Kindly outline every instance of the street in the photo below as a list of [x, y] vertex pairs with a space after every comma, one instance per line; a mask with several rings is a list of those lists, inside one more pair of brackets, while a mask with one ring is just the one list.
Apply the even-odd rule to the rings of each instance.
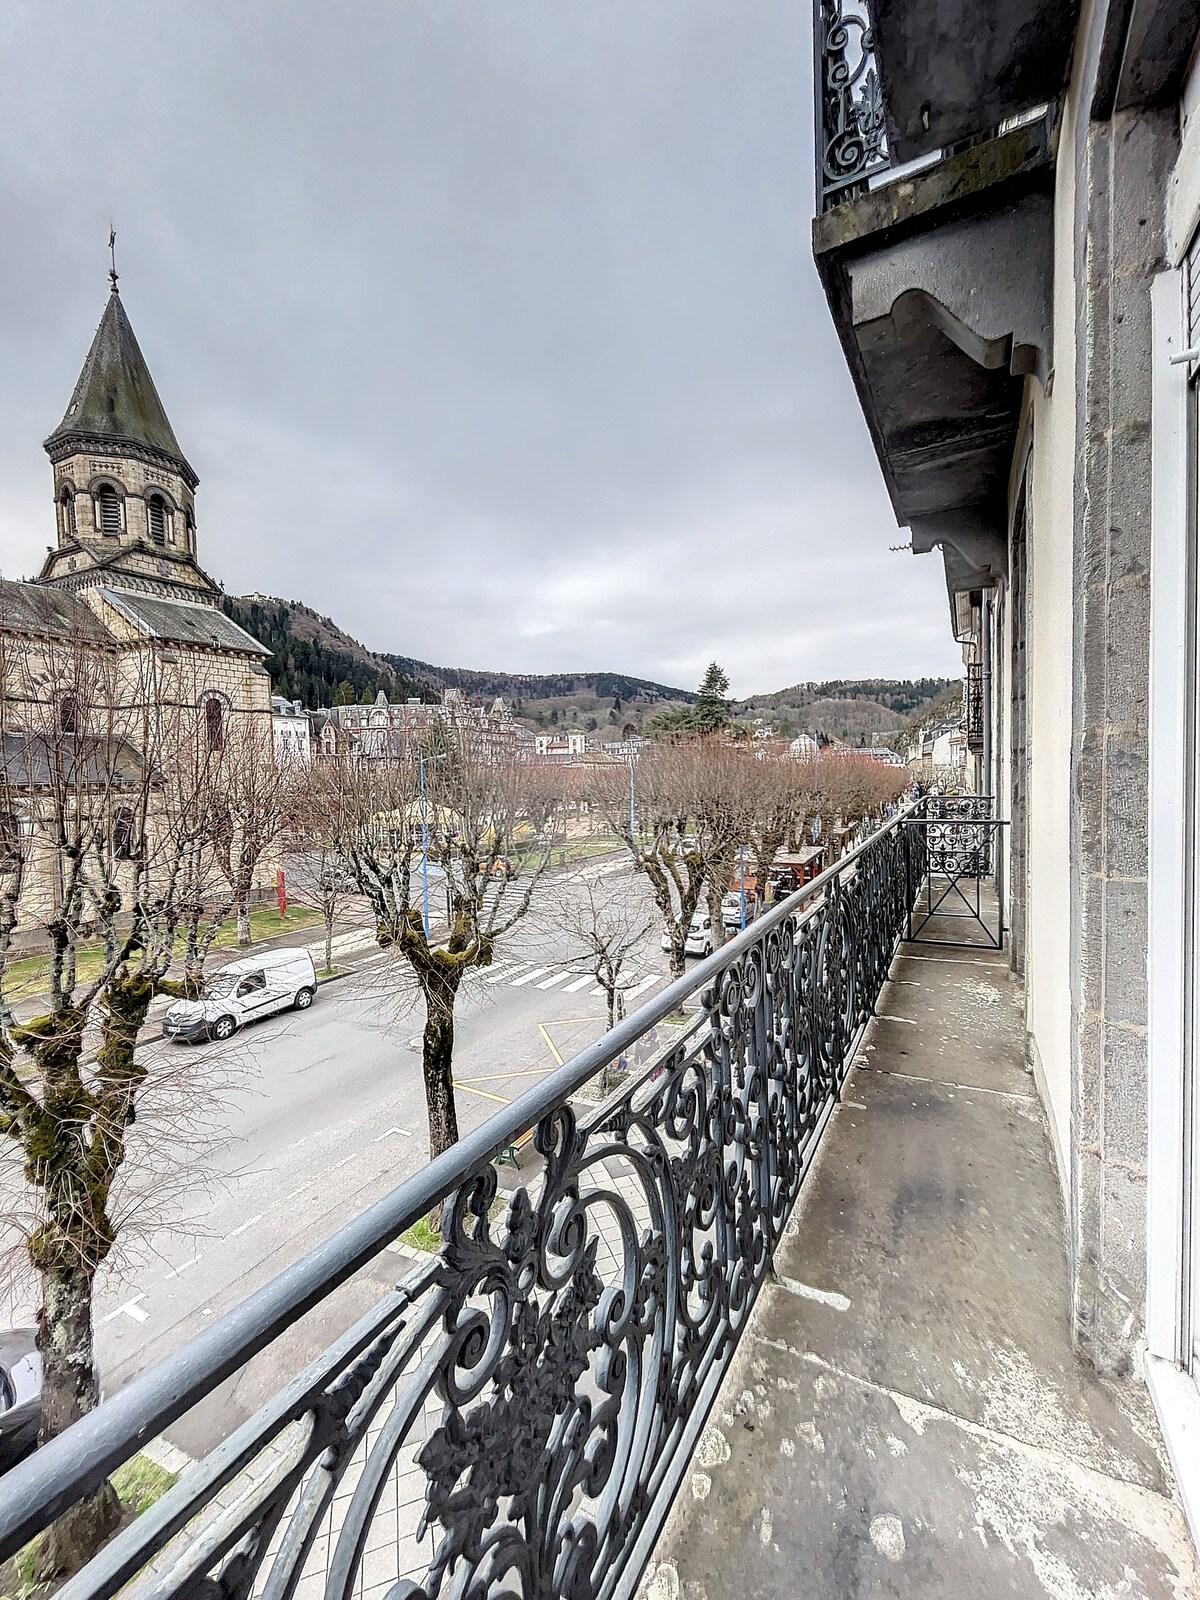
[[[417, 1170], [427, 1160], [428, 1144], [420, 1049], [423, 1012], [399, 958], [371, 952], [368, 944], [354, 975], [323, 986], [307, 1013], [288, 1012], [246, 1029], [227, 1044], [182, 1045], [160, 1040], [143, 1048], [153, 1076], [164, 1073], [175, 1095], [165, 1095], [169, 1128], [187, 1124], [201, 1147], [215, 1142], [202, 1129], [224, 1135], [201, 1163], [169, 1172], [130, 1219], [113, 1267], [102, 1272], [96, 1290], [96, 1347], [105, 1393], [113, 1392]], [[604, 1031], [604, 996], [566, 939], [535, 912], [508, 937], [493, 964], [465, 984], [456, 1013], [455, 1081], [461, 1132], [478, 1125]], [[170, 1431], [171, 1440], [192, 1455], [247, 1416], [263, 1396], [325, 1344], [408, 1267], [408, 1257], [392, 1250], [306, 1318], [293, 1351], [266, 1352], [256, 1378], [233, 1380], [217, 1402]], [[607, 858], [547, 879], [546, 898], [568, 896], [589, 880], [648, 904], [647, 888], [617, 859]], [[668, 979], [657, 926], [631, 961], [630, 1010]], [[137, 1132], [147, 1150], [165, 1126], [150, 1110]], [[135, 1143], [129, 1167], [139, 1167]]]

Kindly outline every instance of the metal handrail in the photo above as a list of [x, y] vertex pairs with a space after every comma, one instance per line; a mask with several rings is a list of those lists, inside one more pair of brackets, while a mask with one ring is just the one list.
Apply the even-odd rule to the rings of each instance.
[[[572, 1095], [653, 1026], [678, 1010], [684, 1001], [711, 986], [805, 908], [814, 910], [831, 891], [834, 896], [867, 851], [898, 829], [922, 807], [920, 801], [906, 807], [812, 881], [760, 915], [750, 926], [582, 1051], [267, 1283], [4, 1476], [0, 1489], [0, 1560], [7, 1559], [75, 1502], [93, 1492], [111, 1472], [266, 1347], [436, 1205], [468, 1186], [498, 1153], [564, 1106]], [[334, 1348], [353, 1343], [353, 1329]]]

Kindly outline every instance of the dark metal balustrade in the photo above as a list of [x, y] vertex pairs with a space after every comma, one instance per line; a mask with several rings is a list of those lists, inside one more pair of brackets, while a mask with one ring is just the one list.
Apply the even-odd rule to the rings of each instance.
[[875, 41], [867, 0], [815, 0], [814, 9], [817, 214], [861, 192], [872, 175], [890, 166], [885, 115], [875, 55]]
[[[922, 837], [924, 881], [909, 911], [907, 938], [913, 942], [978, 944], [997, 949], [1003, 948], [1004, 928], [1003, 873], [996, 871], [1001, 836], [1009, 821], [995, 817], [993, 797], [972, 795], [928, 796], [919, 811], [905, 820], [906, 829]], [[994, 906], [987, 903], [988, 885], [995, 886]], [[964, 928], [955, 930], [949, 925], [961, 922]]]
[[967, 668], [964, 693], [964, 709], [967, 745], [968, 750], [982, 750], [984, 741], [985, 693], [985, 670], [982, 662], [968, 664]]
[[[443, 1199], [445, 1244], [257, 1413], [199, 1462], [60, 1591], [60, 1600], [106, 1600], [141, 1573], [131, 1593], [213, 1599], [323, 1597], [609, 1597], [633, 1592], [764, 1278], [925, 876], [926, 830], [908, 828], [903, 813], [534, 1089], [5, 1477], [0, 1493], [0, 1558], [6, 1557], [246, 1363]], [[694, 994], [700, 1005], [671, 1047], [586, 1114], [571, 1102], [582, 1087]], [[493, 1157], [531, 1127], [541, 1162], [500, 1202]]]

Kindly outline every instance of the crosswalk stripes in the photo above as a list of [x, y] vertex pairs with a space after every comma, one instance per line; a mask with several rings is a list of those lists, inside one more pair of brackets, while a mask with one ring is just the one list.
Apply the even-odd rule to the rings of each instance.
[[[587, 998], [603, 998], [607, 993], [592, 973], [578, 974], [577, 968], [569, 967], [556, 968], [552, 965], [532, 966], [526, 961], [507, 962], [490, 970], [484, 981], [489, 984], [518, 988], [533, 984], [540, 990], [558, 989], [561, 994], [578, 994], [587, 989]], [[667, 975], [660, 972], [649, 972], [622, 989], [626, 1003], [664, 981]], [[634, 974], [627, 974], [627, 980], [633, 978]]]
[[513, 976], [523, 968], [528, 963], [522, 962], [513, 963], [509, 962], [493, 969], [491, 973], [484, 981], [490, 985], [510, 982]]
[[537, 983], [536, 987], [540, 990], [546, 990], [551, 988], [562, 982], [571, 975], [570, 969], [565, 969]]

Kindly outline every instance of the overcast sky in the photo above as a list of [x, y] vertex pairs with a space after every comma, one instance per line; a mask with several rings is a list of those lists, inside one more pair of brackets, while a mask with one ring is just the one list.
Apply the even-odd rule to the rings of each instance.
[[116, 220], [122, 296], [179, 440], [201, 478], [197, 507], [200, 561], [232, 592], [260, 590], [306, 601], [370, 645], [449, 665], [534, 671], [606, 667], [691, 686], [715, 656], [741, 694], [827, 677], [955, 673], [940, 558], [888, 553], [901, 543], [811, 260], [811, 61], [808, 0], [92, 0], [73, 7], [7, 0], [0, 113], [0, 288], [0, 563], [8, 577], [34, 574], [53, 535], [50, 472], [40, 443], [60, 419], [105, 300], [109, 214]]

